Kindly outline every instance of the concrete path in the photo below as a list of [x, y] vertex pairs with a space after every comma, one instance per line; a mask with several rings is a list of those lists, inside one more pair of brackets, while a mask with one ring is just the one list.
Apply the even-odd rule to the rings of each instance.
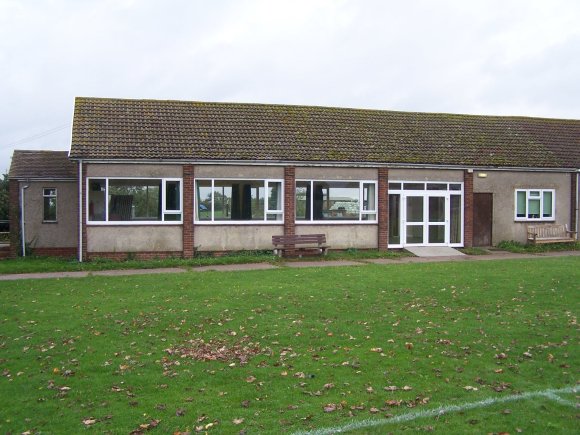
[[568, 256], [580, 256], [580, 251], [566, 251], [535, 254], [520, 254], [501, 251], [495, 251], [487, 255], [476, 255], [416, 257], [402, 257], [395, 259], [362, 259], [357, 261], [345, 260], [326, 261], [322, 260], [306, 261], [290, 261], [275, 265], [268, 263], [258, 263], [223, 265], [217, 265], [188, 268], [127, 269], [96, 271], [50, 272], [42, 273], [8, 274], [0, 275], [0, 281], [8, 281], [28, 279], [73, 278], [81, 278], [91, 276], [121, 276], [175, 273], [217, 271], [224, 272], [231, 271], [266, 270], [278, 269], [285, 267], [294, 268], [317, 267], [360, 266], [367, 264], [377, 264], [381, 265], [461, 261], [477, 261], [548, 258]]
[[405, 249], [418, 257], [444, 257], [463, 256], [467, 255], [455, 249], [450, 247], [430, 246], [428, 247], [408, 247]]

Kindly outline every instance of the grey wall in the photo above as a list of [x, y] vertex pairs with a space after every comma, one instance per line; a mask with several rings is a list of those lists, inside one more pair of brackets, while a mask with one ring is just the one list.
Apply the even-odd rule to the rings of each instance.
[[[492, 240], [493, 245], [505, 240], [514, 240], [522, 243], [526, 242], [527, 226], [541, 224], [543, 222], [515, 222], [515, 189], [556, 189], [555, 222], [544, 222], [570, 225], [571, 175], [567, 173], [487, 171], [474, 171], [474, 193], [493, 193], [493, 217]], [[488, 174], [486, 178], [479, 178], [480, 173]]]
[[273, 249], [272, 240], [272, 235], [282, 235], [284, 230], [282, 225], [196, 225], [194, 230], [195, 232], [195, 244], [200, 251], [252, 250], [266, 250]]
[[[33, 248], [51, 248], [76, 247], [78, 242], [78, 190], [76, 182], [33, 181], [26, 183], [20, 183], [20, 189], [25, 185], [30, 185], [25, 191], [25, 233], [26, 241]], [[44, 201], [43, 188], [57, 188], [57, 222], [43, 222]]]
[[414, 181], [436, 181], [459, 182], [463, 182], [464, 173], [460, 170], [443, 170], [421, 169], [389, 169], [389, 180]]
[[84, 175], [90, 177], [123, 177], [158, 178], [162, 177], [171, 178], [181, 178], [183, 173], [181, 165], [172, 165], [128, 164], [88, 164]]
[[324, 225], [320, 225], [296, 224], [296, 234], [325, 234], [330, 249], [346, 249], [350, 248], [363, 249], [377, 249], [378, 245], [378, 228], [377, 224], [358, 224], [354, 225], [348, 224]]
[[120, 226], [114, 226], [107, 225], [103, 226], [87, 226], [87, 252], [149, 252], [182, 251], [183, 247], [182, 238], [182, 225], [160, 226], [162, 225], [148, 226], [143, 225], [139, 226], [130, 225]]
[[197, 165], [195, 168], [195, 178], [237, 178], [260, 179], [283, 179], [284, 175], [284, 167], [266, 166], [234, 166], [212, 165]]
[[317, 167], [296, 167], [296, 179], [329, 180], [374, 180], [378, 179], [378, 170], [371, 168], [339, 168]]

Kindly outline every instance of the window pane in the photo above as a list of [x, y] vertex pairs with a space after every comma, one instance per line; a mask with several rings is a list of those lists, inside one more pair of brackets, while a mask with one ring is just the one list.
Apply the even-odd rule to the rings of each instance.
[[389, 243], [394, 244], [401, 244], [400, 233], [400, 194], [389, 194]]
[[404, 183], [404, 190], [424, 190], [425, 188], [425, 184], [423, 183]]
[[56, 221], [56, 197], [54, 196], [45, 196], [44, 199], [44, 207], [43, 220], [46, 221]]
[[444, 243], [445, 241], [445, 226], [443, 225], [429, 225], [428, 233], [429, 243]]
[[105, 179], [92, 179], [88, 181], [89, 185], [88, 200], [89, 198], [88, 217], [88, 221], [105, 221], [106, 191], [106, 184]]
[[161, 220], [161, 180], [157, 180], [109, 179], [109, 221]]
[[518, 191], [517, 194], [516, 216], [518, 217], [522, 217], [522, 218], [526, 216], [526, 192], [524, 191]]
[[542, 217], [543, 217], [547, 218], [552, 217], [552, 192], [543, 192], [543, 210]]
[[461, 184], [450, 184], [449, 186], [449, 190], [456, 191], [460, 191], [461, 189]]
[[363, 183], [363, 211], [376, 211], [375, 196], [375, 183]]
[[529, 199], [528, 204], [528, 218], [540, 218], [540, 200], [538, 199]]
[[258, 180], [215, 180], [213, 193], [214, 195], [214, 220], [218, 221], [222, 220], [264, 220], [264, 206], [265, 194], [264, 181]]
[[447, 189], [447, 184], [445, 183], [428, 183], [427, 186], [427, 190], [441, 190], [446, 191]]
[[423, 222], [423, 197], [411, 197], [411, 196], [406, 199], [407, 206], [406, 208], [407, 218], [407, 222]]
[[461, 227], [462, 217], [461, 200], [461, 196], [457, 195], [451, 195], [450, 198], [450, 243], [461, 243]]
[[166, 205], [166, 211], [177, 211], [181, 210], [180, 199], [180, 181], [166, 181], [166, 200], [165, 198]]
[[423, 226], [421, 225], [407, 225], [407, 230], [406, 243], [410, 244], [414, 244], [423, 243]]
[[391, 190], [401, 190], [401, 183], [389, 183], [388, 185], [388, 189]]
[[276, 213], [268, 213], [266, 219], [269, 221], [281, 221], [282, 219], [282, 214]]
[[179, 213], [166, 213], [164, 216], [164, 220], [167, 221], [180, 221], [181, 219], [181, 214]]
[[359, 214], [360, 210], [359, 203], [359, 183], [355, 182], [314, 182], [314, 201], [313, 220], [359, 220]]
[[198, 180], [196, 183], [196, 189], [197, 219], [201, 221], [206, 221], [211, 220], [212, 199], [211, 184], [211, 180]]
[[303, 181], [296, 182], [295, 203], [296, 210], [295, 211], [296, 216], [296, 220], [311, 220], [311, 212], [310, 208], [311, 202], [311, 183]]
[[445, 222], [445, 197], [428, 197], [429, 205], [429, 222]]
[[281, 192], [282, 194], [281, 182], [268, 182], [268, 211], [282, 211], [282, 203]]

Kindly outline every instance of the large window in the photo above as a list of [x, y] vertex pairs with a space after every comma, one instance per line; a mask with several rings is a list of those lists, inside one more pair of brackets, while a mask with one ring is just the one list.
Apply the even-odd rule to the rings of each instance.
[[88, 208], [87, 216], [89, 222], [144, 223], [173, 222], [178, 223], [182, 221], [181, 179], [154, 179], [132, 178], [89, 178], [87, 182], [88, 196], [87, 194]]
[[199, 179], [195, 181], [196, 189], [196, 222], [241, 222], [250, 221], [257, 222], [282, 221], [283, 217], [282, 190], [282, 180], [250, 180], [228, 179]]
[[555, 190], [551, 189], [517, 189], [515, 192], [515, 221], [553, 221], [555, 218]]
[[43, 222], [57, 222], [57, 188], [43, 188]]
[[296, 181], [296, 221], [360, 221], [377, 222], [377, 196], [376, 181], [317, 181]]

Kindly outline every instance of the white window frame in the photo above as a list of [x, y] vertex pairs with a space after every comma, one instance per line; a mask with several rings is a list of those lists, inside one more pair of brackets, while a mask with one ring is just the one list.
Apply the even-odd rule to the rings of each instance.
[[[194, 179], [194, 223], [197, 225], [284, 225], [284, 180], [280, 179], [246, 178], [248, 177], [238, 178], [219, 177], [213, 178], [200, 177]], [[263, 220], [215, 220], [214, 209], [215, 202], [214, 195], [215, 181], [240, 181], [263, 182], [265, 191], [264, 206], [264, 216]], [[211, 181], [211, 220], [199, 220], [198, 217], [199, 208], [197, 194], [197, 181]], [[269, 183], [280, 183], [281, 193], [280, 209], [276, 210], [269, 209], [269, 204], [267, 199]], [[274, 220], [268, 220], [268, 215], [273, 215], [280, 216], [280, 219]]]
[[[58, 221], [58, 192], [57, 188], [49, 187], [43, 187], [43, 223], [54, 223]], [[44, 219], [45, 215], [45, 198], [54, 198], [55, 202], [54, 204], [55, 206], [55, 219], [53, 220], [48, 220]], [[54, 194], [50, 193], [47, 194], [47, 191], [54, 191]]]
[[[87, 225], [108, 226], [112, 225], [116, 226], [161, 225], [179, 225], [183, 224], [183, 178], [177, 178], [151, 177], [144, 176], [136, 177], [95, 177], [86, 177], [85, 196], [85, 203], [86, 217], [85, 221]], [[161, 182], [162, 207], [161, 212], [161, 220], [116, 221], [109, 221], [109, 180], [160, 180]], [[93, 221], [89, 219], [90, 185], [92, 180], [105, 180], [105, 221]], [[166, 186], [167, 182], [174, 182], [176, 181], [180, 183], [180, 206], [179, 210], [166, 210]], [[165, 220], [165, 214], [177, 215], [181, 214], [181, 220]]]
[[[523, 189], [519, 188], [514, 190], [514, 220], [519, 222], [542, 221], [552, 222], [556, 220], [555, 212], [556, 210], [556, 198], [555, 189], [527, 188]], [[540, 218], [532, 218], [528, 217], [529, 211], [529, 203], [530, 199], [534, 200], [539, 199], [540, 203]], [[525, 192], [526, 196], [525, 203], [525, 217], [518, 217], [517, 202], [518, 192]], [[543, 217], [544, 193], [551, 193], [552, 199], [552, 208], [550, 217]], [[531, 197], [531, 192], [539, 192], [539, 198], [532, 196]]]
[[[310, 199], [310, 219], [300, 220], [296, 219], [296, 216], [293, 217], [296, 225], [323, 225], [330, 224], [334, 225], [347, 224], [378, 224], [378, 180], [351, 180], [305, 179], [296, 179], [294, 192], [296, 192], [296, 183], [301, 182], [306, 182], [310, 183], [310, 191], [313, 192], [313, 183], [319, 182], [328, 183], [359, 183], [359, 218], [356, 220], [334, 220], [330, 219], [318, 220], [314, 220], [312, 215], [314, 208], [314, 196], [311, 192]], [[375, 210], [363, 210], [363, 190], [364, 184], [374, 184], [374, 200]], [[376, 219], [363, 220], [362, 215], [373, 215], [374, 213]]]
[[[464, 213], [465, 207], [464, 183], [457, 181], [437, 181], [389, 180], [388, 184], [400, 184], [400, 188], [394, 189], [388, 189], [388, 195], [399, 195], [401, 209], [400, 214], [400, 243], [395, 244], [389, 242], [388, 248], [403, 248], [406, 246], [436, 246], [463, 247], [465, 239], [465, 217]], [[431, 244], [427, 242], [420, 244], [408, 244], [405, 242], [407, 227], [406, 229], [407, 221], [405, 203], [407, 196], [422, 196], [425, 202], [428, 197], [439, 196], [445, 197], [446, 205], [446, 226], [447, 232], [445, 244]], [[450, 223], [451, 217], [451, 196], [460, 196], [461, 219], [460, 228], [460, 242], [451, 243], [450, 239], [451, 233]], [[405, 184], [422, 184], [424, 188], [419, 190], [405, 189]], [[446, 189], [436, 190], [427, 189], [429, 184], [435, 184], [446, 185]], [[428, 240], [428, 236], [426, 228], [424, 228], [424, 240]], [[452, 185], [461, 187], [459, 189], [451, 189]], [[428, 222], [425, 226], [429, 226]]]

